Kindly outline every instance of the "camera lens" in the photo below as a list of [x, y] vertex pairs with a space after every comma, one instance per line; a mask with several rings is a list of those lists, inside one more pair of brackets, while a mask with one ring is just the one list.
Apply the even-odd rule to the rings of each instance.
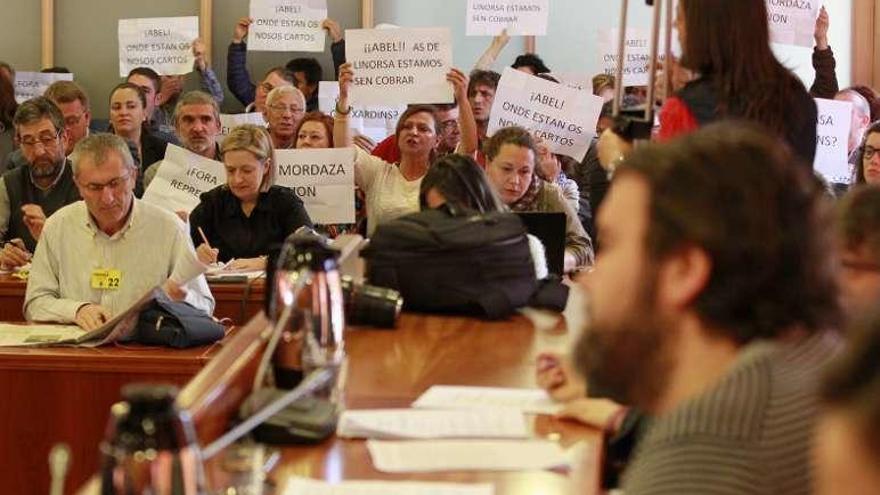
[[365, 325], [383, 328], [391, 328], [395, 327], [403, 305], [403, 299], [399, 292], [388, 288], [354, 283], [350, 277], [342, 277], [342, 284], [345, 302], [345, 311], [347, 323], [354, 325]]

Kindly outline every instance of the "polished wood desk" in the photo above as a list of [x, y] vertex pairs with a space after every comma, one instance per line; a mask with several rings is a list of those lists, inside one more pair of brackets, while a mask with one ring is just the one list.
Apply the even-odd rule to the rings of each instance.
[[[215, 314], [217, 318], [228, 318], [236, 325], [241, 325], [260, 311], [263, 303], [265, 284], [264, 279], [258, 279], [250, 282], [224, 283], [208, 283], [216, 301]], [[0, 321], [9, 322], [19, 322], [24, 321], [23, 308], [24, 297], [26, 288], [26, 282], [6, 274], [0, 274]]]
[[[348, 409], [405, 407], [434, 384], [518, 387], [534, 387], [534, 363], [539, 352], [567, 347], [570, 338], [563, 325], [549, 330], [536, 330], [530, 320], [520, 316], [501, 322], [487, 322], [466, 318], [404, 314], [396, 331], [355, 328], [348, 331], [346, 343], [349, 359], [345, 399]], [[552, 439], [578, 451], [580, 460], [571, 472], [542, 470], [515, 472], [461, 472], [394, 474], [382, 473], [374, 470], [364, 441], [333, 438], [316, 447], [283, 447], [283, 459], [271, 476], [280, 489], [291, 476], [299, 476], [330, 480], [371, 479], [416, 480], [495, 483], [497, 495], [526, 494], [590, 494], [598, 491], [601, 436], [596, 430], [548, 417], [539, 417], [533, 425], [536, 436]], [[218, 366], [219, 362], [206, 367], [203, 373], [182, 392], [183, 404], [196, 404], [194, 415], [202, 444], [209, 443], [219, 433], [204, 424], [218, 420], [212, 413], [228, 405], [229, 400], [219, 401], [205, 384], [233, 366]], [[230, 378], [235, 372], [227, 373], [227, 381], [240, 384], [224, 388], [239, 400], [242, 394], [240, 385], [253, 378], [249, 366], [239, 365], [243, 378]], [[242, 349], [239, 354], [256, 353], [254, 345], [249, 352]], [[200, 402], [196, 396], [212, 397]], [[223, 485], [213, 481], [214, 489]]]
[[109, 346], [98, 348], [0, 348], [0, 454], [0, 485], [3, 493], [30, 494], [48, 494], [50, 477], [47, 460], [50, 449], [56, 442], [65, 442], [71, 447], [72, 461], [66, 485], [69, 494], [99, 469], [99, 442], [103, 438], [110, 406], [121, 399], [120, 390], [124, 385], [135, 382], [170, 383], [182, 386], [197, 374], [230, 336], [211, 346], [182, 350], [133, 346]]

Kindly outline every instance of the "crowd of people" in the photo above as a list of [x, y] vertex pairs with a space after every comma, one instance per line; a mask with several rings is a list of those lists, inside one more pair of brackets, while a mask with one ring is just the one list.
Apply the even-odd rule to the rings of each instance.
[[[220, 113], [223, 91], [198, 39], [193, 44], [195, 66], [188, 76], [161, 76], [149, 67], [136, 68], [108, 94], [110, 121], [102, 125], [93, 120], [87, 90], [74, 81], [56, 81], [42, 96], [17, 104], [13, 95], [14, 68], [0, 62], [0, 235], [4, 240], [0, 263], [7, 270], [31, 264], [24, 312], [29, 320], [75, 323], [86, 329], [95, 329], [155, 285], [162, 285], [171, 296], [212, 314], [214, 302], [203, 276], [187, 281], [173, 276], [183, 262], [228, 262], [241, 269], [266, 269], [266, 255], [298, 227], [314, 225], [301, 199], [290, 189], [275, 184], [276, 149], [347, 148], [354, 155], [356, 223], [313, 226], [330, 236], [353, 231], [369, 237], [384, 223], [426, 209], [445, 209], [452, 217], [504, 212], [562, 213], [565, 217], [564, 273], [589, 296], [589, 321], [569, 354], [543, 354], [536, 365], [536, 382], [564, 405], [562, 416], [603, 429], [608, 435], [605, 480], [610, 486], [619, 482], [627, 494], [678, 493], [874, 493], [880, 486], [880, 314], [875, 317], [880, 287], [880, 97], [867, 85], [839, 89], [824, 7], [815, 23], [814, 82], [809, 88], [774, 57], [764, 0], [679, 0], [674, 24], [683, 51], [664, 80], [672, 95], [645, 103], [643, 91], [627, 88], [626, 102], [661, 106], [651, 143], [635, 145], [616, 127], [611, 102], [617, 80], [602, 73], [593, 78], [592, 92], [606, 101], [587, 155], [581, 162], [551, 152], [547, 144], [522, 127], [506, 127], [488, 135], [489, 119], [500, 77], [495, 60], [510, 39], [505, 33], [495, 38], [471, 71], [452, 68], [447, 75], [455, 103], [410, 105], [400, 116], [393, 134], [377, 143], [351, 128], [349, 94], [356, 72], [345, 59], [345, 40], [338, 22], [325, 20], [340, 95], [330, 116], [317, 110], [318, 84], [325, 76], [315, 58], [296, 58], [253, 81], [246, 65], [249, 18], [237, 20], [228, 50], [227, 88], [248, 110], [262, 115], [266, 126], [242, 125], [221, 136]], [[140, 199], [162, 166], [168, 143], [224, 165], [227, 181], [202, 195], [194, 210], [175, 215]], [[817, 143], [816, 97], [851, 102], [852, 124], [847, 146], [852, 178], [848, 183], [827, 183], [812, 171]], [[512, 68], [559, 83], [537, 54], [523, 54]], [[537, 278], [549, 274], [542, 245], [528, 236]]]

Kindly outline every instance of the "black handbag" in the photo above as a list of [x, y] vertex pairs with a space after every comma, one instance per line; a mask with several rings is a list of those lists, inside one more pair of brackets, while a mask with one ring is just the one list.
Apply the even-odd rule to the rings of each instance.
[[163, 294], [150, 302], [141, 312], [134, 330], [124, 341], [157, 346], [168, 346], [176, 348], [185, 348], [209, 344], [222, 339], [225, 333], [225, 327], [202, 311], [185, 302], [173, 301]]

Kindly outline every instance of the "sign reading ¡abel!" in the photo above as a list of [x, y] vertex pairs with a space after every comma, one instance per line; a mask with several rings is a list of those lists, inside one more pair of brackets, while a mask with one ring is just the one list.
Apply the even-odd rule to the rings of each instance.
[[814, 42], [815, 23], [818, 16], [822, 0], [766, 0], [771, 42], [788, 45], [792, 45], [813, 48]]
[[496, 36], [506, 29], [508, 35], [529, 36], [546, 36], [549, 14], [549, 0], [468, 0], [466, 23], [466, 36]]
[[327, 0], [250, 0], [250, 16], [253, 20], [249, 29], [247, 49], [251, 51], [312, 52], [324, 52], [324, 33], [320, 25], [327, 16]]
[[445, 77], [452, 67], [452, 47], [450, 30], [446, 28], [421, 28], [417, 29], [368, 29], [346, 30], [346, 60], [352, 64], [354, 78], [351, 90], [351, 103], [359, 106], [431, 103], [453, 103], [453, 89]]
[[[645, 86], [649, 83], [650, 61], [650, 30], [637, 28], [627, 28], [625, 36], [625, 44], [623, 72], [624, 87], [639, 86]], [[598, 43], [599, 48], [598, 54], [601, 59], [599, 64], [605, 74], [616, 75], [618, 57], [619, 29], [600, 29]], [[658, 62], [662, 63], [665, 58], [665, 49], [664, 44], [661, 39], [658, 49]]]
[[593, 95], [587, 91], [581, 91], [506, 67], [499, 82], [491, 112], [488, 130], [489, 136], [502, 127], [521, 126], [546, 142], [552, 152], [569, 156], [579, 161], [583, 160], [594, 134], [603, 103], [602, 98]]
[[317, 224], [337, 224], [354, 223], [355, 219], [354, 158], [354, 154], [351, 148], [308, 149], [276, 150], [277, 167], [276, 172], [276, 184], [292, 189], [303, 202], [311, 220]]
[[73, 73], [55, 73], [23, 72], [16, 72], [14, 88], [16, 102], [20, 104], [32, 98], [43, 95], [46, 89], [53, 83], [57, 81], [73, 81], [74, 77]]
[[208, 159], [173, 144], [168, 144], [164, 159], [160, 164], [156, 175], [144, 193], [143, 200], [172, 212], [183, 211], [189, 213], [199, 204], [201, 194], [227, 182], [224, 163]]
[[[406, 105], [378, 106], [361, 106], [353, 105], [349, 117], [349, 124], [354, 131], [368, 137], [377, 143], [383, 140], [390, 135], [394, 134], [397, 122], [400, 116], [406, 109]], [[319, 110], [330, 115], [335, 111], [335, 105], [339, 92], [339, 84], [335, 81], [320, 81], [319, 86], [319, 93], [318, 100]]]
[[816, 102], [818, 114], [817, 129], [817, 146], [813, 169], [830, 183], [837, 183], [848, 184], [851, 179], [851, 172], [848, 160], [848, 143], [851, 126], [852, 103], [848, 102], [816, 98]]
[[199, 36], [198, 17], [190, 17], [123, 19], [118, 20], [118, 33], [120, 76], [125, 78], [131, 69], [142, 66], [151, 68], [161, 75], [180, 75], [192, 72], [194, 61], [192, 50], [192, 42]]

